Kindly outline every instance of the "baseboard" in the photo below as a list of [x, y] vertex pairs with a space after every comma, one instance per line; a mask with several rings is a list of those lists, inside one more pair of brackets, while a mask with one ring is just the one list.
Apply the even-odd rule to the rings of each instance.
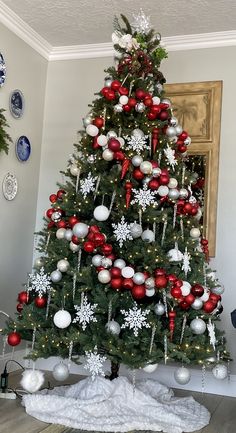
[[[151, 378], [157, 380], [161, 383], [171, 388], [183, 389], [193, 391], [202, 392], [202, 375], [201, 370], [191, 368], [191, 381], [186, 385], [182, 386], [177, 383], [174, 378], [174, 372], [177, 366], [163, 365], [159, 365], [156, 371], [151, 374], [146, 373], [141, 369], [136, 371], [136, 379], [140, 379]], [[204, 392], [213, 394], [236, 397], [236, 375], [231, 375], [230, 379], [218, 380], [212, 375], [211, 371], [207, 370], [205, 377], [205, 387]], [[51, 357], [46, 359], [41, 358], [36, 361], [35, 366], [36, 368], [44, 370], [52, 371], [54, 367], [61, 359], [57, 357]], [[32, 366], [32, 362], [23, 359], [25, 356], [25, 350], [21, 350], [16, 352], [15, 350], [14, 359], [22, 364], [23, 366], [28, 368]], [[71, 374], [88, 375], [88, 371], [83, 368], [83, 364], [79, 365], [71, 362], [70, 370]], [[120, 369], [120, 374], [132, 378], [133, 372], [122, 365]], [[0, 359], [0, 365], [1, 371], [3, 370], [6, 360], [11, 359], [11, 354], [8, 355], [4, 359]], [[13, 371], [18, 369], [17, 365], [13, 363], [9, 363], [9, 371]], [[108, 361], [103, 368], [108, 371], [110, 370], [110, 365]]]

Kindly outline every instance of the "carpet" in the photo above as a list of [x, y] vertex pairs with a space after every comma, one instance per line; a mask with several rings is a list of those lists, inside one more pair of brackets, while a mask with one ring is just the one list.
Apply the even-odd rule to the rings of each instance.
[[[52, 424], [54, 425], [51, 425], [40, 431], [42, 432], [39, 433], [102, 433], [100, 432], [88, 432], [84, 430], [79, 430], [71, 428], [70, 428], [60, 425]], [[144, 431], [140, 431], [136, 433], [153, 433], [153, 432]], [[135, 433], [135, 431], [131, 432], [128, 433]], [[156, 432], [155, 433], [159, 433], [157, 432]]]

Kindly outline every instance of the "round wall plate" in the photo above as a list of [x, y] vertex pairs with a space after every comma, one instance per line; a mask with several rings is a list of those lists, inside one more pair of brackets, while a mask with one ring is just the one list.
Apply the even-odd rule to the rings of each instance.
[[1, 52], [0, 53], [0, 87], [2, 87], [4, 85], [6, 77], [6, 67], [4, 58]]
[[18, 189], [18, 183], [16, 178], [14, 174], [8, 173], [7, 173], [3, 180], [2, 187], [4, 197], [8, 200], [13, 200], [15, 197], [17, 193]]
[[10, 95], [9, 104], [9, 108], [11, 113], [14, 118], [18, 119], [22, 117], [24, 112], [24, 106], [25, 106], [23, 93], [19, 90], [17, 89], [13, 91], [12, 91]]
[[16, 146], [15, 151], [16, 149], [16, 155], [19, 160], [19, 161], [24, 162], [28, 160], [31, 152], [31, 145], [29, 139], [25, 136], [20, 136], [16, 142]]

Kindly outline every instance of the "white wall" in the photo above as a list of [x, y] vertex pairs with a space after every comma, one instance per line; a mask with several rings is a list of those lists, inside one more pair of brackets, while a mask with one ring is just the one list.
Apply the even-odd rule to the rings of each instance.
[[[8, 131], [14, 141], [10, 146], [8, 156], [0, 153], [0, 274], [0, 310], [4, 310], [13, 316], [16, 306], [16, 295], [22, 288], [22, 283], [26, 282], [27, 274], [31, 269], [33, 245], [33, 235], [35, 227], [39, 174], [42, 136], [44, 103], [47, 67], [47, 61], [44, 59], [13, 33], [0, 24], [0, 50], [5, 58], [7, 69], [7, 78], [5, 84], [0, 90], [0, 108], [6, 108], [6, 116], [10, 127]], [[23, 92], [25, 99], [25, 113], [21, 119], [14, 119], [9, 112], [9, 93], [15, 89], [19, 89]], [[2, 181], [7, 172], [15, 174], [18, 180], [19, 191], [14, 201], [7, 201], [4, 197], [2, 191]], [[31, 142], [32, 154], [28, 161], [23, 163], [18, 160], [15, 153], [15, 141], [21, 135], [27, 135]], [[4, 323], [1, 315], [0, 324]]]
[[[235, 142], [236, 131], [235, 112], [235, 96], [236, 92], [235, 69], [236, 63], [235, 59], [236, 47], [227, 47], [228, 48], [207, 49], [171, 52], [162, 69], [169, 83], [199, 81], [223, 80], [223, 95], [219, 184], [217, 238], [217, 248], [216, 257], [212, 263], [213, 267], [218, 270], [218, 277], [224, 284], [226, 289], [223, 300], [224, 306], [224, 311], [222, 315], [222, 325], [226, 330], [229, 349], [236, 360], [236, 330], [231, 326], [230, 313], [236, 306], [236, 292], [234, 288], [235, 281], [234, 270], [235, 266], [234, 257], [234, 250], [236, 243], [236, 201], [234, 191], [236, 179], [235, 161], [236, 157]], [[58, 170], [64, 169], [69, 155], [73, 150], [72, 144], [76, 138], [76, 131], [81, 128], [82, 119], [88, 110], [87, 105], [93, 100], [93, 94], [103, 86], [104, 70], [107, 66], [112, 64], [113, 59], [100, 59], [58, 61], [49, 63], [46, 95], [44, 135], [41, 160], [40, 181], [37, 214], [37, 228], [41, 228], [44, 211], [49, 207], [48, 196], [56, 190], [56, 182], [62, 180]], [[236, 361], [231, 366], [232, 372], [236, 373]]]

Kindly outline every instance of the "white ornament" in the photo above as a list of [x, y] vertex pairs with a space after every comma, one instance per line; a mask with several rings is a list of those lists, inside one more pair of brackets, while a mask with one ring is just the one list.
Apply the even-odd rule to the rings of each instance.
[[160, 302], [156, 304], [154, 308], [155, 314], [156, 312], [156, 315], [160, 316], [164, 314], [165, 312], [165, 306]]
[[190, 231], [190, 236], [194, 239], [198, 239], [200, 237], [201, 233], [199, 229], [197, 228], [192, 228]]
[[186, 199], [188, 196], [189, 195], [187, 189], [183, 188], [181, 188], [179, 192], [180, 193], [179, 197], [182, 199]]
[[87, 325], [91, 322], [97, 322], [96, 316], [95, 318], [94, 316], [95, 312], [93, 311], [97, 308], [97, 304], [93, 304], [88, 303], [88, 299], [85, 295], [80, 306], [76, 305], [74, 305], [75, 309], [77, 310], [76, 312], [76, 316], [73, 320], [73, 324], [74, 323], [80, 322], [78, 323], [83, 325], [82, 326], [83, 331], [86, 329]]
[[212, 345], [214, 350], [215, 350], [215, 347], [217, 342], [215, 332], [215, 324], [213, 323], [212, 322], [210, 318], [209, 321], [207, 325], [208, 332], [210, 339], [210, 344]]
[[65, 363], [61, 362], [60, 362], [54, 366], [52, 373], [53, 377], [58, 381], [62, 381], [66, 380], [69, 376], [69, 371], [68, 367]]
[[181, 291], [183, 296], [185, 296], [189, 295], [191, 290], [191, 286], [190, 283], [186, 282], [188, 281], [183, 281], [183, 283], [181, 287]]
[[190, 324], [190, 327], [193, 333], [197, 335], [200, 335], [204, 333], [206, 329], [206, 323], [201, 319], [197, 317], [197, 318], [192, 320]]
[[136, 203], [141, 207], [142, 207], [142, 210], [145, 211], [147, 206], [149, 206], [152, 204], [156, 203], [155, 198], [156, 193], [157, 195], [157, 191], [152, 191], [148, 189], [147, 185], [145, 185], [144, 184], [143, 189], [135, 190], [137, 189], [132, 189], [132, 193], [133, 192], [135, 197], [134, 198], [131, 202], [131, 206], [132, 205]]
[[225, 289], [224, 288], [223, 286], [217, 286], [219, 287], [215, 287], [211, 288], [211, 290], [214, 294], [221, 295], [223, 294]]
[[117, 133], [115, 131], [111, 130], [109, 132], [108, 130], [107, 137], [108, 139], [112, 138], [116, 138], [117, 137]]
[[133, 238], [134, 239], [140, 237], [142, 233], [142, 227], [141, 225], [136, 223], [136, 222], [130, 224], [130, 232]]
[[154, 288], [152, 289], [146, 289], [146, 292], [145, 293], [147, 297], [151, 297], [155, 295], [155, 293], [156, 293]]
[[107, 332], [113, 335], [119, 335], [120, 333], [121, 328], [118, 322], [117, 322], [113, 320], [110, 321], [106, 323], [108, 324], [105, 325], [106, 329]]
[[87, 235], [89, 231], [89, 228], [87, 224], [79, 222], [74, 225], [72, 230], [74, 235], [78, 237], [79, 238], [85, 238]]
[[171, 188], [168, 192], [168, 197], [172, 200], [177, 200], [179, 196], [179, 192], [178, 189], [174, 188]]
[[186, 277], [187, 275], [187, 273], [191, 271], [190, 262], [191, 257], [187, 250], [187, 246], [185, 249], [185, 251], [183, 255], [183, 261], [182, 268], [181, 268], [184, 272]]
[[138, 285], [142, 285], [145, 281], [145, 277], [144, 274], [140, 272], [136, 272], [135, 274], [134, 272], [133, 279], [134, 283]]
[[103, 257], [101, 262], [101, 266], [105, 267], [103, 268], [108, 268], [112, 266], [112, 261], [111, 259], [107, 257]]
[[60, 240], [65, 238], [66, 229], [64, 228], [59, 228], [56, 232], [56, 238]]
[[51, 283], [51, 279], [49, 275], [45, 273], [44, 272], [44, 268], [43, 266], [40, 270], [40, 272], [35, 274], [29, 274], [30, 284], [31, 282], [31, 287], [28, 288], [28, 290], [34, 290], [37, 292], [38, 292], [39, 297], [41, 297], [48, 291], [46, 290], [50, 290]]
[[181, 261], [183, 259], [183, 255], [179, 249], [178, 248], [177, 242], [175, 245], [175, 248], [168, 251], [167, 255], [169, 259], [169, 261], [173, 262], [176, 261]]
[[107, 161], [108, 161], [108, 162], [113, 160], [114, 154], [110, 149], [105, 149], [102, 154], [103, 159]]
[[59, 282], [62, 278], [62, 273], [58, 270], [53, 271], [50, 275], [51, 281], [55, 283]]
[[135, 128], [132, 132], [132, 136], [137, 137], [144, 137], [145, 134], [144, 133], [141, 129], [137, 128]]
[[211, 292], [207, 289], [205, 289], [203, 294], [199, 299], [203, 301], [204, 302], [208, 301], [210, 293]]
[[39, 269], [43, 267], [44, 263], [43, 257], [37, 257], [34, 262], [34, 268]]
[[163, 197], [167, 195], [168, 195], [169, 191], [169, 189], [166, 185], [162, 185], [158, 187], [157, 193], [162, 197]]
[[30, 393], [34, 393], [38, 391], [43, 384], [44, 382], [44, 374], [42, 371], [34, 369], [26, 369], [22, 374], [22, 378], [20, 382], [20, 383], [24, 390], [25, 390]]
[[183, 385], [187, 384], [190, 380], [191, 376], [190, 372], [187, 368], [183, 367], [179, 367], [181, 368], [176, 369], [174, 373], [174, 376], [177, 383]]
[[101, 134], [101, 135], [98, 136], [97, 141], [98, 145], [102, 147], [107, 145], [108, 141], [107, 137], [106, 136]]
[[122, 95], [121, 97], [120, 95], [119, 102], [121, 105], [126, 105], [128, 103], [129, 99], [126, 95]]
[[79, 251], [80, 247], [80, 245], [78, 245], [72, 242], [70, 242], [69, 246], [70, 250], [74, 253]]
[[228, 371], [226, 366], [223, 364], [217, 364], [212, 370], [213, 376], [217, 379], [221, 380], [225, 379], [228, 375]]
[[192, 308], [195, 310], [199, 310], [201, 309], [203, 305], [203, 301], [200, 299], [198, 298], [197, 297], [191, 305], [191, 309]]
[[60, 310], [56, 312], [53, 318], [53, 321], [56, 326], [61, 329], [67, 328], [70, 324], [72, 319], [71, 320], [71, 316], [69, 312], [65, 310]]
[[142, 310], [141, 308], [137, 308], [137, 304], [135, 301], [134, 306], [135, 307], [129, 309], [129, 311], [123, 310], [119, 311], [126, 317], [124, 317], [125, 323], [120, 327], [124, 329], [128, 327], [129, 329], [134, 331], [134, 336], [137, 337], [139, 332], [143, 327], [147, 328], [151, 327], [149, 323], [146, 322], [147, 318], [146, 316], [150, 313], [150, 309]]
[[150, 243], [154, 241], [155, 239], [155, 235], [153, 231], [149, 229], [145, 229], [147, 230], [144, 230], [141, 236], [142, 240], [145, 242]]
[[110, 282], [111, 278], [110, 272], [107, 270], [101, 270], [98, 274], [98, 280], [103, 284], [108, 284], [106, 283]]
[[166, 131], [166, 135], [170, 138], [175, 137], [176, 135], [176, 131], [175, 127], [170, 126], [168, 127], [167, 127]]
[[94, 214], [93, 212], [94, 218], [98, 221], [106, 221], [109, 217], [110, 213], [109, 209], [105, 206], [103, 205], [99, 205], [101, 206], [97, 206], [94, 210]]
[[176, 159], [175, 156], [175, 151], [176, 150], [172, 149], [168, 144], [165, 150], [164, 148], [164, 153], [165, 155], [167, 160], [167, 164], [171, 166], [174, 171], [175, 165], [177, 165], [178, 164]]
[[71, 241], [73, 234], [72, 230], [70, 229], [66, 229], [65, 235], [64, 236], [67, 241]]
[[113, 108], [115, 113], [121, 113], [123, 110], [123, 105], [120, 103], [116, 104], [115, 104]]
[[179, 135], [183, 132], [183, 127], [182, 129], [181, 125], [177, 125], [175, 128], [176, 134]]
[[172, 188], [175, 189], [177, 187], [178, 183], [177, 179], [173, 178], [170, 178], [169, 180], [168, 187], [172, 189]]
[[90, 192], [94, 192], [95, 190], [95, 184], [98, 177], [92, 177], [91, 172], [89, 172], [87, 178], [84, 179], [80, 181], [80, 190], [82, 194], [84, 199], [85, 199]]
[[97, 254], [93, 256], [92, 260], [92, 264], [96, 267], [102, 266], [101, 265], [102, 259], [103, 257], [101, 255]]
[[152, 163], [148, 161], [143, 161], [140, 165], [140, 171], [144, 174], [151, 174], [152, 172], [153, 166], [152, 168]]
[[58, 261], [57, 264], [57, 269], [61, 272], [67, 272], [69, 269], [70, 265], [67, 259], [62, 259]]
[[135, 109], [138, 113], [142, 113], [144, 112], [146, 107], [144, 103], [142, 102], [140, 102], [135, 105]]
[[139, 167], [142, 162], [143, 162], [143, 158], [139, 155], [135, 155], [132, 159], [132, 165], [135, 167]]
[[155, 281], [153, 277], [150, 277], [146, 279], [145, 282], [145, 287], [148, 289], [153, 289], [155, 286]]
[[91, 136], [94, 137], [98, 135], [99, 131], [99, 129], [97, 128], [98, 127], [92, 124], [89, 124], [86, 128], [86, 133]]
[[155, 177], [159, 177], [162, 171], [159, 167], [154, 167], [152, 172], [152, 176]]
[[105, 356], [101, 356], [97, 351], [97, 346], [95, 346], [94, 351], [95, 352], [89, 351], [85, 351], [85, 354], [87, 358], [87, 362], [85, 366], [83, 367], [87, 370], [89, 370], [92, 376], [92, 380], [94, 380], [96, 375], [106, 376], [105, 375], [105, 373], [103, 371], [103, 364], [106, 360], [106, 358]]
[[126, 262], [122, 259], [116, 259], [114, 262], [114, 267], [117, 267], [121, 269], [125, 267], [126, 266]]
[[160, 103], [160, 98], [156, 96], [155, 95], [152, 99], [154, 105], [159, 105]]
[[124, 242], [128, 240], [133, 240], [133, 238], [131, 234], [130, 225], [125, 220], [124, 216], [122, 216], [121, 221], [122, 222], [115, 224], [116, 223], [112, 223], [113, 231], [115, 239], [119, 242], [119, 245], [121, 249], [122, 247]]
[[141, 8], [140, 11], [138, 15], [133, 15], [134, 20], [132, 24], [131, 25], [134, 30], [138, 33], [144, 34], [148, 34], [151, 29], [150, 16], [146, 16]]
[[[150, 144], [147, 144], [148, 135], [142, 135], [134, 134], [134, 131], [133, 131], [131, 136], [124, 136], [125, 139], [128, 145], [126, 147], [127, 150], [131, 150], [135, 152], [139, 155], [145, 150], [150, 150]], [[141, 162], [139, 165], [143, 162], [141, 160]]]
[[133, 277], [135, 272], [133, 268], [129, 266], [126, 266], [122, 268], [121, 273], [124, 278], [131, 278]]
[[76, 164], [75, 166], [74, 164], [70, 166], [70, 171], [71, 175], [76, 177], [77, 176], [80, 174], [80, 170], [81, 170], [79, 166], [78, 168]]
[[158, 365], [159, 364], [150, 364], [146, 365], [144, 368], [143, 366], [143, 370], [147, 373], [152, 373], [157, 369]]

